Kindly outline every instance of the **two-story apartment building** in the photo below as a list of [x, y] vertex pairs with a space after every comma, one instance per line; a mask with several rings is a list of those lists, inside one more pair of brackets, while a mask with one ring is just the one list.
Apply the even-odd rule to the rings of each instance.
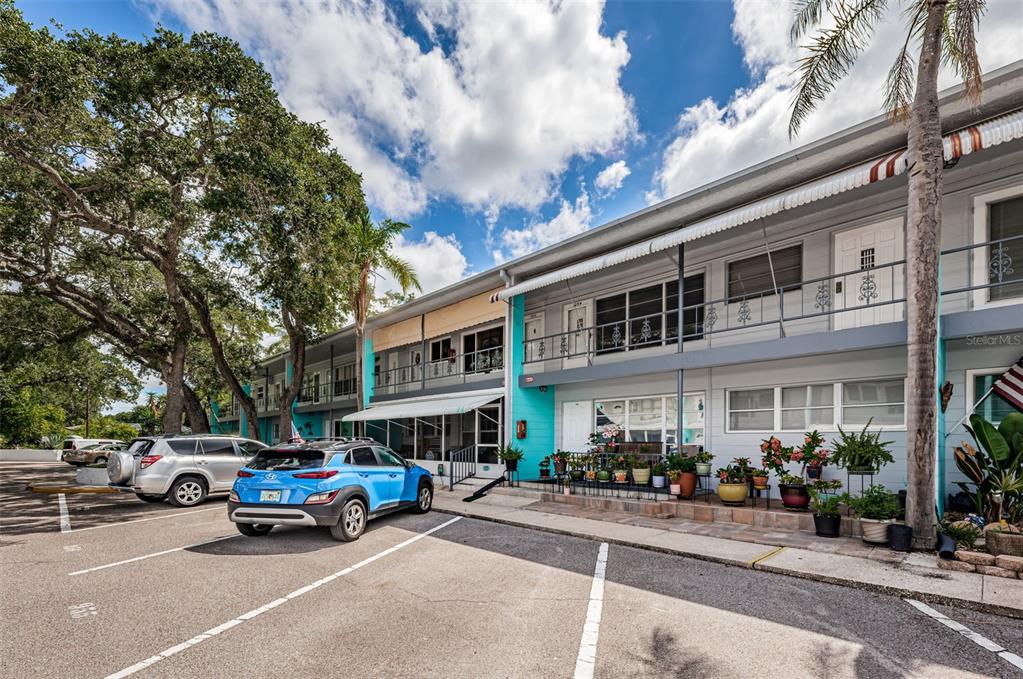
[[[804, 430], [819, 429], [829, 440], [841, 429], [882, 428], [897, 458], [877, 479], [895, 490], [905, 486], [906, 272], [906, 187], [905, 128], [879, 117], [392, 309], [370, 320], [361, 370], [366, 410], [353, 412], [354, 403], [297, 405], [295, 418], [316, 412], [313, 432], [347, 432], [349, 422], [436, 471], [445, 463], [470, 461], [484, 477], [501, 473], [496, 447], [506, 441], [524, 448], [523, 478], [533, 476], [540, 458], [556, 449], [585, 451], [589, 434], [610, 421], [624, 426], [627, 439], [665, 451], [680, 443], [704, 446], [721, 465], [740, 455], [759, 460], [759, 440], [777, 433], [787, 445], [799, 443]], [[957, 89], [942, 93], [946, 167], [942, 205], [939, 384], [953, 383], [953, 395], [940, 419], [939, 496], [955, 481], [952, 447], [966, 434], [955, 426], [997, 377], [1023, 354], [1023, 63], [988, 74], [981, 106], [973, 108]], [[354, 355], [344, 331], [313, 348], [322, 369], [326, 346], [335, 346], [333, 357]], [[995, 420], [1012, 407], [992, 395], [980, 409]], [[261, 384], [268, 396], [277, 376]]]

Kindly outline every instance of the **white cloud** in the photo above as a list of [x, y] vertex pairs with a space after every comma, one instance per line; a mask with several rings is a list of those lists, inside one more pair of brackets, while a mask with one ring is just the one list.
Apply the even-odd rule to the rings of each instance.
[[631, 170], [623, 159], [609, 165], [596, 176], [594, 183], [601, 195], [606, 196], [620, 189], [625, 179], [631, 174]]
[[631, 99], [618, 82], [630, 55], [624, 35], [606, 36], [601, 33], [603, 3], [577, 3], [549, 0], [539, 3], [421, 2], [414, 17], [432, 40], [441, 34], [452, 41], [447, 52], [437, 42], [427, 51], [404, 33], [384, 1], [261, 3], [256, 7], [246, 0], [150, 0], [158, 10], [174, 14], [195, 30], [213, 30], [231, 35], [268, 67], [286, 105], [304, 119], [324, 121], [341, 153], [362, 173], [369, 200], [389, 217], [407, 217], [423, 210], [431, 196], [449, 197], [491, 216], [510, 205], [534, 210], [548, 201], [572, 158], [612, 153], [635, 134], [637, 124]]
[[[791, 15], [774, 4], [755, 0], [735, 0], [735, 17], [731, 30], [743, 51], [745, 62], [757, 79], [752, 87], [736, 90], [729, 102], [722, 104], [706, 99], [687, 109], [679, 117], [676, 137], [664, 151], [647, 201], [655, 202], [681, 193], [857, 123], [881, 113], [883, 81], [905, 34], [905, 20], [896, 2], [871, 39], [871, 47], [862, 54], [848, 76], [805, 122], [797, 139], [790, 143], [787, 131], [794, 81], [793, 68], [801, 52], [788, 42], [788, 28]], [[986, 72], [1023, 58], [1023, 41], [1019, 40], [1023, 16], [1023, 4], [1015, 0], [993, 0], [983, 18], [978, 40], [981, 63]], [[957, 82], [953, 73], [943, 72], [939, 85], [945, 88]]]
[[[439, 289], [464, 278], [468, 273], [468, 263], [461, 250], [461, 245], [454, 235], [443, 236], [428, 230], [420, 241], [410, 241], [400, 234], [394, 245], [393, 254], [407, 261], [417, 273], [422, 288], [422, 292], [416, 292], [417, 296]], [[400, 289], [395, 280], [389, 276], [382, 276], [376, 287], [376, 294], [381, 295], [388, 291]]]
[[494, 261], [500, 262], [520, 256], [563, 240], [586, 230], [591, 226], [593, 218], [588, 195], [584, 189], [574, 203], [562, 198], [559, 212], [550, 221], [530, 223], [521, 229], [505, 229], [500, 239], [500, 247], [493, 252]]

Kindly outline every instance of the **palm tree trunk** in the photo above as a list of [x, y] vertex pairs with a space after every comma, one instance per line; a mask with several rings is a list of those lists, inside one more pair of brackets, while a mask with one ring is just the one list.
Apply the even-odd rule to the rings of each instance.
[[[362, 324], [357, 322], [355, 330], [356, 352], [355, 372], [356, 394], [357, 403], [356, 412], [360, 412], [364, 409], [363, 394], [363, 385], [362, 385], [364, 369], [363, 368], [363, 346], [364, 328]], [[362, 423], [358, 422], [353, 423], [353, 435]]]
[[909, 118], [908, 145], [907, 274], [907, 357], [908, 380], [906, 400], [907, 418], [907, 483], [906, 522], [913, 528], [914, 546], [921, 549], [933, 549], [935, 542], [935, 481], [937, 396], [936, 391], [936, 363], [938, 343], [937, 327], [941, 217], [941, 194], [943, 161], [937, 89], [945, 0], [931, 0], [928, 5], [919, 60], [915, 95]]

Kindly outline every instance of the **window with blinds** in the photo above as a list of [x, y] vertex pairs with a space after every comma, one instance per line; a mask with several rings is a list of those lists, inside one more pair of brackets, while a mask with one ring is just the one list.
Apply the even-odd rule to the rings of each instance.
[[[770, 260], [767, 253], [729, 263], [728, 268], [728, 300], [734, 300], [764, 293], [774, 293], [776, 284], [782, 290], [798, 286], [802, 278], [802, 244], [770, 252]], [[771, 270], [772, 263], [774, 271], [773, 278]]]

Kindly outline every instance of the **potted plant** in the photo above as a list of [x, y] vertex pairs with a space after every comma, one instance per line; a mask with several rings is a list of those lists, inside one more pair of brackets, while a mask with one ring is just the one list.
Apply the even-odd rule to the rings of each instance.
[[832, 442], [833, 451], [831, 455], [831, 461], [838, 467], [847, 469], [851, 474], [873, 474], [878, 472], [883, 465], [892, 463], [894, 460], [888, 448], [892, 441], [880, 441], [881, 430], [871, 433], [867, 431], [872, 421], [870, 418], [860, 433], [847, 433], [838, 426], [839, 438]]
[[779, 482], [779, 489], [783, 505], [787, 509], [795, 511], [804, 511], [809, 507], [810, 501], [810, 495], [804, 478], [800, 475], [794, 475], [785, 473], [781, 475]]
[[652, 485], [655, 488], [661, 488], [665, 487], [666, 483], [665, 475], [667, 470], [667, 465], [662, 461], [655, 463], [653, 468]]
[[599, 462], [599, 456], [592, 454], [585, 457], [585, 479], [590, 482], [596, 481], [597, 477], [597, 469]]
[[651, 476], [651, 470], [648, 464], [635, 455], [628, 455], [633, 481], [637, 485], [645, 485], [649, 484]]
[[682, 492], [679, 480], [682, 472], [678, 469], [668, 469], [666, 473], [669, 484], [669, 493], [676, 496], [681, 496]]
[[507, 445], [498, 449], [498, 458], [504, 463], [506, 470], [512, 472], [517, 471], [518, 462], [523, 459], [524, 455], [522, 450], [511, 445]]
[[680, 494], [684, 497], [691, 498], [694, 494], [696, 489], [698, 477], [696, 471], [698, 464], [694, 457], [680, 457], [678, 465], [678, 470], [680, 473], [679, 481], [680, 485]]
[[767, 488], [769, 476], [767, 470], [761, 469], [756, 469], [752, 471], [752, 481], [754, 489], [762, 490], [766, 490]]
[[539, 462], [539, 470], [541, 479], [550, 477], [550, 471], [551, 461], [550, 456], [546, 456]]
[[719, 479], [718, 494], [721, 501], [726, 504], [740, 504], [744, 503], [747, 496], [748, 485], [745, 476], [745, 471], [739, 467], [733, 465], [729, 465], [723, 468], [719, 468], [716, 473]]
[[829, 461], [829, 451], [823, 447], [824, 441], [824, 437], [816, 430], [805, 433], [804, 439], [804, 443], [797, 451], [806, 467], [806, 477], [812, 480], [820, 479], [822, 476], [823, 467], [827, 465]]
[[708, 451], [702, 451], [693, 456], [695, 463], [695, 474], [700, 475], [706, 475], [711, 473], [711, 463], [713, 459], [713, 455]]
[[1019, 487], [1020, 466], [1023, 461], [1023, 413], [1010, 413], [1005, 416], [997, 428], [979, 415], [973, 415], [967, 428], [976, 443], [976, 448], [965, 442], [955, 449], [955, 462], [959, 470], [967, 478], [967, 482], [957, 482], [957, 486], [972, 498], [976, 513], [982, 516], [986, 524], [997, 523], [1005, 519], [1009, 525], [1023, 520], [1023, 492]]
[[583, 477], [583, 470], [586, 464], [585, 457], [576, 455], [578, 456], [571, 456], [568, 461], [568, 465], [570, 469], [569, 474], [572, 481], [582, 481]]
[[611, 471], [605, 467], [601, 467], [596, 473], [595, 477], [598, 482], [603, 483], [608, 483], [611, 479]]
[[884, 485], [872, 485], [859, 497], [850, 496], [847, 492], [843, 497], [843, 501], [852, 508], [855, 515], [860, 518], [862, 537], [863, 541], [872, 544], [888, 544], [888, 527], [898, 515], [901, 509], [899, 502], [896, 496], [888, 492]]
[[831, 481], [815, 480], [809, 489], [814, 515], [815, 534], [819, 537], [839, 537], [841, 525], [841, 498], [834, 493], [842, 486], [841, 481], [835, 480]]
[[805, 510], [810, 505], [810, 498], [802, 472], [798, 475], [789, 473], [786, 466], [790, 461], [803, 462], [803, 456], [801, 452], [794, 451], [792, 447], [783, 446], [779, 438], [773, 436], [761, 442], [762, 464], [765, 468], [775, 472], [779, 477], [779, 490], [783, 505], [787, 509], [799, 511]]
[[610, 461], [612, 468], [615, 483], [626, 483], [628, 479], [628, 472], [631, 466], [630, 456], [622, 455], [612, 457]]
[[569, 453], [559, 450], [551, 455], [552, 456], [555, 474], [560, 475], [565, 474], [569, 457]]
[[753, 471], [750, 458], [740, 457], [738, 458], [734, 458], [732, 464], [740, 469], [744, 476], [747, 483], [752, 483]]

